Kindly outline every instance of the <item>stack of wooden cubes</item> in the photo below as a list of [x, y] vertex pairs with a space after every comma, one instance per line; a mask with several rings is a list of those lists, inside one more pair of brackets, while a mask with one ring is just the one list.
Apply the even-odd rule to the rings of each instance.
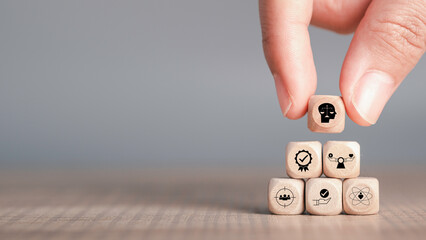
[[[360, 173], [360, 145], [353, 141], [329, 141], [323, 145], [317, 141], [304, 141], [302, 142], [290, 142], [286, 149], [286, 171], [289, 178], [272, 178], [269, 183], [268, 192], [268, 202], [269, 210], [275, 214], [302, 214], [306, 211], [311, 214], [320, 215], [336, 215], [342, 213], [362, 215], [379, 213], [379, 184], [377, 178], [358, 177]], [[308, 127], [312, 130], [318, 132], [343, 132], [345, 113], [343, 102], [340, 97], [332, 96], [313, 96], [310, 101], [308, 115]], [[320, 177], [324, 173], [325, 177]]]

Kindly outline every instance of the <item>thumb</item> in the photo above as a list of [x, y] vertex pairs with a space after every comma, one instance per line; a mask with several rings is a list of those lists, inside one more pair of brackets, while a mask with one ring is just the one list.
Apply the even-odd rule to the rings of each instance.
[[359, 125], [368, 126], [376, 123], [385, 105], [399, 85], [420, 59], [426, 50], [426, 0], [374, 0], [369, 6], [355, 33], [343, 65], [340, 80], [340, 89], [345, 103], [348, 116]]

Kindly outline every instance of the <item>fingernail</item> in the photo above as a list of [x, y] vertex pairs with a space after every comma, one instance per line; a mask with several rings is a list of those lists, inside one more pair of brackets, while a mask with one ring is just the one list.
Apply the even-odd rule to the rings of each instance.
[[386, 73], [379, 71], [369, 71], [362, 76], [360, 80], [356, 83], [352, 97], [352, 103], [355, 108], [363, 119], [372, 125], [376, 123], [379, 117], [387, 102], [392, 95], [395, 89], [395, 82], [391, 76]]
[[275, 82], [277, 94], [279, 102], [281, 108], [282, 114], [286, 117], [292, 105], [292, 103], [290, 95], [287, 90], [285, 86], [284, 87], [284, 83], [278, 74], [273, 74]]

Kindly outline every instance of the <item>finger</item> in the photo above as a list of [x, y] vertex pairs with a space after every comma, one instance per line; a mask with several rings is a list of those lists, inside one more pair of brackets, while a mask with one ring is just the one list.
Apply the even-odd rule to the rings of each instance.
[[315, 0], [313, 6], [313, 13], [311, 23], [312, 24], [319, 27], [324, 28], [340, 33], [350, 33], [354, 31], [363, 17], [365, 12], [371, 1], [372, 0]]
[[309, 99], [314, 93], [316, 88], [316, 75], [308, 30], [312, 12], [312, 0], [259, 0], [259, 5], [262, 33], [264, 53], [270, 69], [274, 77], [278, 97], [283, 115], [291, 119], [296, 119], [301, 117], [306, 113]]
[[340, 80], [340, 89], [344, 100], [348, 115], [354, 122], [366, 126], [376, 123], [385, 105], [398, 86], [413, 68], [424, 53], [426, 48], [426, 2], [422, 0], [376, 0], [371, 3], [354, 36], [343, 64]]

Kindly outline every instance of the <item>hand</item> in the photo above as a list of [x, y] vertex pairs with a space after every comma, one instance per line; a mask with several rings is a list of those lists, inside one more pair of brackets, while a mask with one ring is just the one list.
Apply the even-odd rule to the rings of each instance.
[[283, 114], [290, 119], [299, 119], [306, 113], [309, 97], [315, 93], [317, 80], [308, 31], [309, 23], [341, 33], [355, 33], [343, 64], [340, 77], [340, 88], [348, 115], [352, 120], [360, 125], [367, 126], [376, 123], [386, 103], [399, 85], [420, 59], [426, 48], [426, 0], [259, 0], [260, 15], [265, 56], [275, 81], [278, 97]]
[[324, 204], [328, 204], [328, 202], [332, 199], [330, 198], [326, 199], [316, 199], [312, 200], [314, 201], [314, 206], [316, 206]]
[[332, 199], [330, 198], [326, 199], [318, 199], [318, 204], [326, 204]]

